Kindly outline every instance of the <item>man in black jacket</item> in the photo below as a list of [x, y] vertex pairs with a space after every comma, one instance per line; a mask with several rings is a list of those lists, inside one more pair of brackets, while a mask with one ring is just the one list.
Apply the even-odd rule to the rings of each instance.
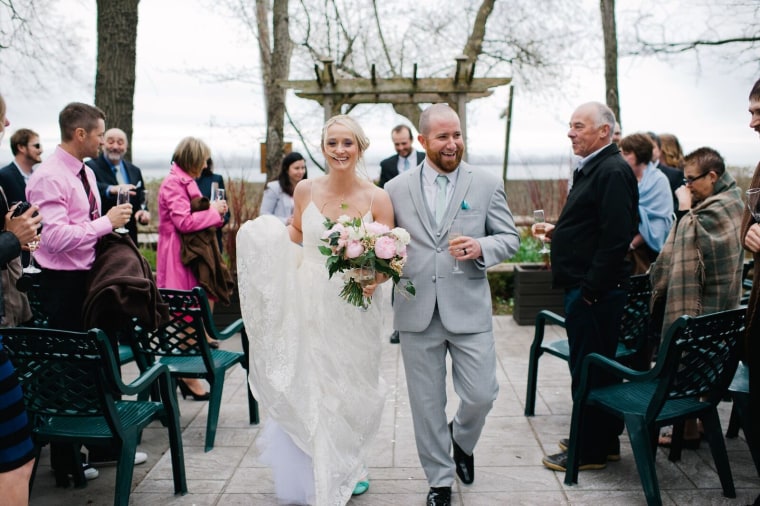
[[380, 161], [381, 171], [380, 178], [378, 184], [381, 188], [391, 179], [401, 173], [418, 166], [425, 159], [425, 153], [415, 151], [412, 146], [413, 140], [412, 130], [407, 126], [402, 124], [394, 127], [391, 133], [392, 140], [397, 154]]
[[137, 222], [144, 225], [150, 222], [150, 212], [140, 209], [145, 197], [145, 184], [139, 168], [123, 158], [126, 152], [128, 144], [126, 133], [118, 128], [111, 128], [105, 132], [105, 144], [100, 155], [96, 158], [89, 160], [87, 164], [95, 174], [102, 204], [101, 214], [106, 214], [110, 208], [116, 205], [118, 192], [120, 187], [127, 187], [130, 192], [130, 201], [133, 213], [126, 226], [133, 241], [137, 244]]
[[[589, 102], [578, 107], [572, 115], [568, 134], [575, 154], [582, 158], [573, 176], [573, 185], [556, 226], [547, 225], [547, 236], [552, 240], [551, 259], [554, 286], [565, 289], [566, 327], [570, 349], [570, 366], [573, 394], [579, 386], [582, 362], [586, 355], [595, 352], [614, 359], [620, 332], [620, 325], [631, 267], [625, 257], [638, 226], [638, 194], [637, 181], [616, 145], [610, 143], [616, 118], [608, 107], [598, 102]], [[623, 422], [595, 408], [587, 408], [582, 412], [583, 422], [580, 437], [580, 470], [601, 469], [606, 467], [606, 460], [619, 460], [619, 436]], [[563, 452], [543, 458], [544, 465], [552, 470], [566, 471], [568, 439], [563, 439], [558, 443]], [[600, 374], [591, 378], [590, 387], [608, 385], [612, 380]]]

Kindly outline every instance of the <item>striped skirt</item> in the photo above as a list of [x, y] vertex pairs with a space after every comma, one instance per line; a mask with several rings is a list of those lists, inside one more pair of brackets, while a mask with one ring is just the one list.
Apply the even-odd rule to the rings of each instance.
[[31, 438], [31, 426], [25, 409], [23, 395], [16, 376], [15, 369], [3, 347], [0, 340], [0, 472], [8, 472], [21, 466], [35, 457], [35, 450]]

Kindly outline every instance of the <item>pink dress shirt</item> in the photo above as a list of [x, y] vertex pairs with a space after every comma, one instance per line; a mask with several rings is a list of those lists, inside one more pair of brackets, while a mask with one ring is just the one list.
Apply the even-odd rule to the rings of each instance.
[[203, 211], [191, 213], [190, 200], [202, 196], [196, 181], [177, 165], [173, 163], [170, 172], [161, 184], [158, 195], [159, 231], [157, 254], [157, 287], [162, 288], [189, 290], [197, 286], [198, 282], [190, 269], [181, 263], [181, 242], [180, 235], [209, 228], [222, 226], [223, 220], [219, 213], [213, 208]]
[[[90, 270], [95, 258], [95, 246], [98, 239], [112, 232], [112, 224], [106, 216], [102, 216], [95, 220], [91, 220], [88, 196], [79, 175], [83, 162], [62, 149], [59, 145], [51, 156], [41, 163], [31, 176], [26, 187], [26, 196], [28, 201], [39, 206], [43, 227], [39, 246], [34, 255], [35, 262], [44, 268], [63, 271]], [[100, 209], [100, 203], [95, 176], [90, 168], [86, 166], [85, 171], [91, 188]]]

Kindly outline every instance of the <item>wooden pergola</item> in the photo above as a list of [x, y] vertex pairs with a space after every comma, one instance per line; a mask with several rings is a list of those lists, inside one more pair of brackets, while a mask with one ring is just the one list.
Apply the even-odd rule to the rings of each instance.
[[459, 114], [465, 144], [467, 137], [467, 124], [466, 105], [470, 100], [487, 97], [492, 94], [491, 88], [510, 84], [512, 78], [474, 78], [475, 61], [467, 68], [466, 64], [467, 56], [456, 57], [456, 67], [453, 77], [441, 78], [417, 78], [417, 64], [414, 64], [412, 77], [377, 78], [375, 74], [375, 65], [371, 66], [371, 78], [342, 78], [336, 77], [332, 59], [322, 59], [322, 67], [314, 65], [316, 80], [287, 80], [279, 83], [283, 88], [294, 89], [297, 96], [319, 102], [323, 106], [325, 122], [331, 117], [340, 113], [344, 105], [371, 104], [420, 104], [446, 102]]

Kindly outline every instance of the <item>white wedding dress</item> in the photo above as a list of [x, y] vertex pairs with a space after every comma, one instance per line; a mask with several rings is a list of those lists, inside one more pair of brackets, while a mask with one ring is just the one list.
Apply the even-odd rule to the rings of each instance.
[[344, 282], [338, 273], [329, 280], [324, 257], [319, 251], [325, 220], [312, 201], [302, 214], [303, 248], [293, 244], [283, 223], [273, 216], [262, 216], [243, 225], [237, 235], [237, 258], [241, 309], [250, 343], [250, 388], [268, 417], [258, 441], [262, 460], [272, 468], [278, 500], [290, 504], [308, 504], [318, 506], [343, 506], [349, 499], [356, 483], [366, 475], [364, 464], [367, 450], [378, 428], [385, 399], [385, 386], [379, 376], [382, 318], [378, 304], [372, 304], [365, 313], [338, 296]]

